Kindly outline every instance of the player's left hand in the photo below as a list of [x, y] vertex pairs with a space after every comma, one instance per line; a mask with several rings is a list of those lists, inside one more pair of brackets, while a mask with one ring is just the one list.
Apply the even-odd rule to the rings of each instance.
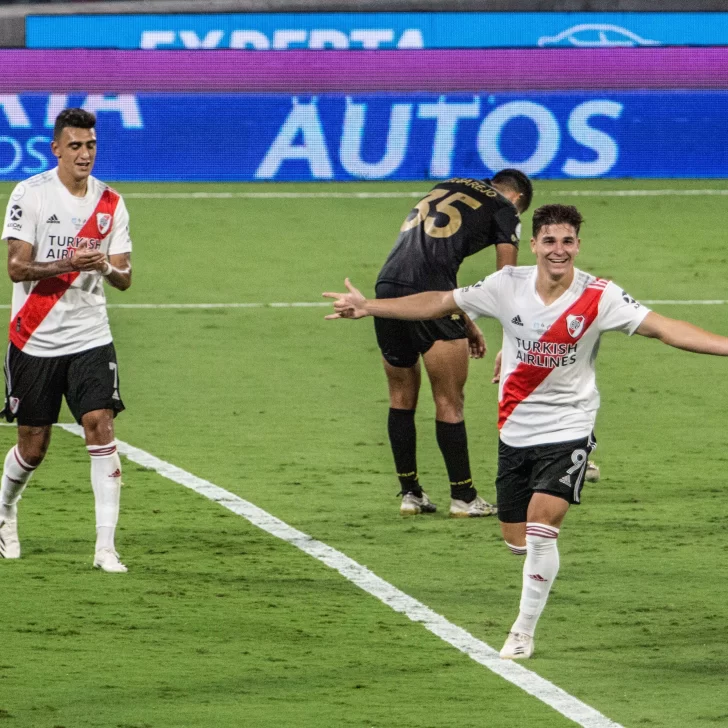
[[362, 293], [351, 284], [350, 280], [346, 277], [345, 284], [349, 292], [347, 293], [325, 292], [321, 295], [325, 297], [335, 299], [334, 304], [335, 313], [324, 317], [328, 320], [343, 318], [357, 319], [367, 316], [368, 312], [365, 306], [366, 300]]
[[500, 378], [502, 363], [502, 349], [496, 356], [494, 366], [494, 374], [491, 383], [500, 383]]
[[487, 350], [487, 348], [483, 333], [476, 324], [470, 321], [466, 329], [466, 335], [468, 340], [470, 357], [474, 359], [479, 359], [483, 358]]

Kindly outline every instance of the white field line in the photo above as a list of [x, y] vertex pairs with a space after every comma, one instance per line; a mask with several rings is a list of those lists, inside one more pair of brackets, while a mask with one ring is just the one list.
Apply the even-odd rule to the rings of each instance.
[[[136, 192], [123, 193], [125, 199], [397, 199], [420, 198], [426, 195], [428, 190], [421, 191], [363, 192], [205, 192], [183, 192], [157, 193]], [[728, 196], [728, 189], [645, 189], [623, 190], [565, 190], [539, 191], [539, 194], [550, 197], [650, 197], [673, 196]]]
[[[281, 191], [259, 192], [129, 192], [123, 192], [124, 199], [179, 199], [183, 200], [190, 199], [395, 199], [420, 198], [427, 194], [427, 190], [421, 191], [359, 192], [289, 192]], [[699, 189], [650, 189], [604, 190], [545, 190], [538, 193], [550, 197], [650, 197], [673, 196], [728, 196], [728, 188], [703, 188]], [[7, 198], [8, 194], [2, 193], [0, 198]]]
[[[249, 309], [272, 308], [308, 308], [331, 307], [331, 302], [272, 302], [268, 303], [258, 302], [250, 303], [162, 303], [158, 304], [148, 303], [126, 304], [107, 304], [107, 308], [114, 309], [146, 310], [163, 309]], [[647, 305], [721, 305], [728, 304], [728, 300], [695, 300], [691, 299], [679, 300], [649, 300], [641, 299], [641, 302]], [[0, 303], [0, 310], [8, 310], [12, 306]]]
[[[122, 441], [116, 440], [118, 451], [132, 462], [155, 471], [164, 477], [201, 495], [249, 521], [253, 525], [292, 545], [337, 571], [349, 581], [414, 622], [420, 622], [428, 630], [488, 669], [536, 698], [584, 728], [624, 728], [555, 685], [513, 661], [501, 660], [494, 649], [381, 578], [343, 553], [294, 528], [257, 506], [218, 486]], [[59, 427], [77, 436], [83, 436], [82, 428], [74, 424], [60, 424]]]

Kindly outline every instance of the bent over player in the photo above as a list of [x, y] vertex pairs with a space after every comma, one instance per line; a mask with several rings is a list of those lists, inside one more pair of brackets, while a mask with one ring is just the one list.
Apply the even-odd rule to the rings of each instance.
[[[436, 508], [420, 485], [417, 468], [415, 415], [421, 380], [420, 355], [429, 376], [436, 412], [436, 438], [444, 459], [450, 483], [451, 498], [450, 515], [456, 517], [490, 516], [496, 509], [478, 495], [472, 481], [464, 416], [464, 387], [467, 379], [469, 354], [477, 359], [485, 354], [485, 342], [479, 328], [464, 313], [455, 313], [435, 320], [424, 322], [400, 321], [377, 317], [374, 323], [389, 388], [388, 432], [402, 495], [401, 515], [434, 512]], [[519, 214], [528, 209], [532, 198], [532, 187], [529, 179], [518, 170], [506, 169], [495, 175], [492, 180], [452, 179], [438, 183], [430, 193], [417, 204], [403, 223], [396, 243], [378, 276], [376, 287], [376, 298], [395, 298], [423, 291], [446, 291], [457, 287], [457, 273], [464, 258], [495, 244], [497, 269], [516, 264], [520, 232]]]
[[569, 505], [580, 503], [588, 455], [595, 446], [593, 429], [599, 404], [594, 365], [601, 334], [609, 330], [655, 338], [670, 346], [698, 353], [728, 356], [728, 339], [679, 320], [664, 317], [646, 309], [614, 283], [575, 269], [574, 260], [580, 249], [579, 231], [583, 218], [574, 206], [546, 205], [534, 211], [531, 247], [538, 261], [535, 267], [505, 268], [474, 285], [448, 292], [430, 292], [392, 300], [366, 300], [347, 280], [348, 294], [323, 294], [335, 299], [335, 313], [326, 318], [358, 318], [369, 315], [413, 320], [432, 319], [454, 314], [480, 315], [498, 319], [505, 330], [499, 398], [499, 422], [500, 436], [496, 485], [498, 512], [504, 540], [513, 553], [525, 555], [520, 612], [499, 655], [509, 659], [528, 658], [533, 654], [535, 628], [559, 569], [557, 538]]
[[95, 500], [97, 538], [93, 566], [108, 572], [127, 572], [115, 548], [114, 537], [119, 511], [122, 466], [115, 447], [113, 419], [124, 407], [120, 397], [117, 362], [105, 306], [104, 281], [123, 291], [131, 286], [130, 243], [127, 210], [120, 195], [91, 175], [96, 155], [95, 115], [72, 107], [61, 112], [56, 119], [51, 149], [58, 161], [56, 169], [31, 177], [14, 188], [8, 206], [2, 235], [8, 244], [8, 273], [14, 284], [8, 349], [5, 363], [6, 393], [4, 413], [8, 421], [18, 420], [18, 441], [5, 458], [0, 491], [0, 558], [20, 558], [17, 524], [18, 501], [27, 483], [44, 458], [50, 442], [52, 424], [57, 422], [63, 395], [74, 417], [83, 427], [91, 464], [91, 482]]

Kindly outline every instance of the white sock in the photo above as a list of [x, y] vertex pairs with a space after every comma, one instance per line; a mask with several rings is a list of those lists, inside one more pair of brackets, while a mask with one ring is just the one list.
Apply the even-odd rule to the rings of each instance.
[[527, 553], [523, 573], [523, 585], [519, 615], [512, 628], [512, 632], [523, 633], [533, 636], [539, 618], [545, 606], [550, 590], [559, 570], [559, 556], [557, 544], [559, 529], [541, 523], [527, 523], [527, 533], [526, 537]]
[[518, 546], [508, 542], [504, 542], [508, 548], [514, 555], [519, 556], [526, 556], [527, 552], [527, 545], [522, 546]]
[[0, 489], [0, 518], [13, 519], [17, 517], [17, 504], [25, 487], [30, 479], [35, 469], [23, 460], [16, 445], [6, 454]]
[[105, 548], [115, 549], [114, 538], [119, 514], [121, 483], [121, 464], [114, 440], [106, 446], [87, 446], [91, 461], [91, 481], [95, 499], [96, 527], [97, 534], [96, 551]]

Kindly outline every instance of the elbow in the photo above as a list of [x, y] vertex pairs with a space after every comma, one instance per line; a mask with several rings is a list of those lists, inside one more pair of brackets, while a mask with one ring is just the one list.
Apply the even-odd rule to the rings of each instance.
[[14, 283], [24, 282], [26, 279], [25, 275], [25, 271], [23, 267], [10, 264], [8, 266], [8, 273], [10, 280]]
[[128, 290], [131, 286], [132, 281], [131, 280], [131, 276], [128, 276], [119, 281], [115, 286], [118, 290], [123, 291]]

